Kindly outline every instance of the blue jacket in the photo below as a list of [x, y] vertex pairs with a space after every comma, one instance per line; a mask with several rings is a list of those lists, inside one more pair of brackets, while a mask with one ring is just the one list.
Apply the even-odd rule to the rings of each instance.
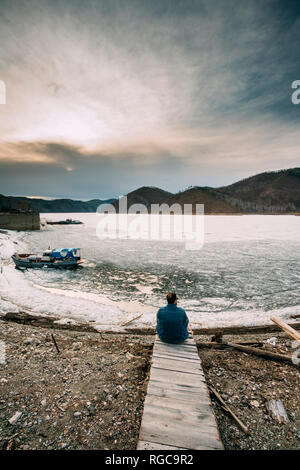
[[169, 304], [164, 307], [159, 309], [157, 313], [157, 332], [160, 338], [163, 342], [172, 343], [181, 343], [189, 337], [187, 328], [189, 321], [185, 311], [181, 308], [180, 308], [175, 304]]

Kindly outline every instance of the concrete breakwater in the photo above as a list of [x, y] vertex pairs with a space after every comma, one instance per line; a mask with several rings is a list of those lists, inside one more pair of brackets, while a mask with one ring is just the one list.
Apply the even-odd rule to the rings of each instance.
[[0, 212], [0, 228], [10, 230], [40, 230], [40, 213], [32, 211], [27, 212], [20, 212], [16, 213], [10, 212]]

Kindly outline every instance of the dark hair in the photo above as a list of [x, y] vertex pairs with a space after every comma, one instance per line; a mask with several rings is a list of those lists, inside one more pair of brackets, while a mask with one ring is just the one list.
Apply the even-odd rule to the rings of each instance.
[[177, 300], [177, 296], [175, 292], [169, 292], [167, 295], [167, 300], [168, 304], [175, 304], [173, 303]]

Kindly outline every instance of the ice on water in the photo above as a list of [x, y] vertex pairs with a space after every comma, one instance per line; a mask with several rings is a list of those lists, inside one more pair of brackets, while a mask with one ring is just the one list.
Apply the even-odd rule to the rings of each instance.
[[[185, 307], [193, 325], [212, 326], [265, 324], [273, 313], [287, 319], [299, 312], [300, 296], [299, 292], [300, 260], [300, 216], [205, 216], [205, 235], [203, 248], [198, 251], [187, 251], [183, 242], [169, 241], [121, 239], [99, 240], [96, 234], [97, 216], [93, 214], [68, 214], [67, 216], [82, 220], [85, 225], [73, 226], [47, 226], [39, 232], [11, 232], [7, 235], [0, 233], [0, 255], [4, 261], [0, 280], [1, 312], [23, 309], [39, 314], [57, 315], [64, 320], [68, 318], [93, 322], [98, 327], [117, 327], [128, 318], [144, 313], [132, 326], [147, 326], [154, 324], [156, 310], [164, 301], [164, 295], [169, 290], [177, 290], [181, 307]], [[9, 258], [14, 251], [42, 251], [49, 246], [81, 246], [83, 256], [87, 261], [84, 268], [72, 271], [29, 270], [23, 273], [15, 269]], [[66, 214], [43, 215], [50, 220], [65, 218]]]

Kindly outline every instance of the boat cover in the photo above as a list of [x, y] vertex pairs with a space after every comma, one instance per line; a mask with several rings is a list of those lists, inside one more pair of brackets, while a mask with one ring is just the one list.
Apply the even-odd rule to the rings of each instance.
[[81, 249], [77, 248], [61, 248], [57, 249], [53, 249], [51, 252], [50, 256], [54, 258], [60, 259], [69, 258], [76, 258], [80, 256], [79, 251]]

